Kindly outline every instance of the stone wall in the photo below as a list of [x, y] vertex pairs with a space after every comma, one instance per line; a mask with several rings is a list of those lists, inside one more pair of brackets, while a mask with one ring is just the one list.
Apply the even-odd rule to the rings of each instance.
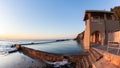
[[50, 53], [37, 50], [36, 50], [26, 47], [18, 45], [15, 46], [19, 49], [19, 51], [28, 56], [34, 59], [39, 60], [45, 60], [53, 62], [58, 61], [63, 61], [64, 58], [62, 57], [67, 56], [68, 57], [68, 61], [76, 64], [75, 68], [92, 68], [92, 64], [94, 63], [103, 57], [100, 53], [93, 49], [88, 50], [88, 52], [84, 53], [84, 52], [81, 54], [75, 55], [61, 54]]
[[19, 51], [28, 56], [34, 59], [41, 60], [45, 60], [53, 62], [58, 61], [63, 61], [64, 58], [62, 57], [66, 56], [70, 58], [69, 59], [68, 58], [69, 62], [75, 63], [76, 64], [76, 68], [80, 68], [83, 67], [81, 63], [80, 63], [83, 57], [88, 56], [88, 53], [83, 53], [78, 55], [74, 55], [60, 54], [50, 53], [37, 50], [32, 49], [27, 47], [19, 46]]

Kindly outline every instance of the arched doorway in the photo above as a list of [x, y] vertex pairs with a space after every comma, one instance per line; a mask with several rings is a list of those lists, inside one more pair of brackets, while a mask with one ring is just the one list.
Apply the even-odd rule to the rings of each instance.
[[100, 45], [101, 43], [101, 33], [98, 31], [96, 31], [92, 33], [90, 37], [90, 44], [95, 45]]

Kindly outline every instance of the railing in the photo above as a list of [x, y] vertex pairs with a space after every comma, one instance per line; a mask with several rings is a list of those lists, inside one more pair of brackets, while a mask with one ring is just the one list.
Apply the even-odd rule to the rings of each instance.
[[109, 49], [117, 49], [117, 56], [119, 54], [120, 48], [120, 43], [118, 42], [116, 42], [108, 41], [107, 51], [109, 51]]

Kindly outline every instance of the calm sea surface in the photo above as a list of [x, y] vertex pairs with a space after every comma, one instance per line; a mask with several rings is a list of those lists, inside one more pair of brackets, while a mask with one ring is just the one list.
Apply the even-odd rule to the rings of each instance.
[[[36, 60], [35, 60], [31, 58], [26, 55], [23, 55], [25, 54], [18, 52], [10, 53], [8, 52], [14, 50], [17, 48], [11, 46], [15, 44], [19, 44], [32, 43], [30, 42], [35, 43], [41, 43], [55, 41], [53, 40], [3, 40], [1, 41], [0, 42], [0, 68], [34, 68], [36, 66], [42, 68], [39, 66], [43, 65], [40, 61]], [[75, 41], [71, 40], [67, 41], [65, 41], [55, 42], [43, 44], [31, 45], [23, 45], [23, 46], [34, 49], [42, 51], [51, 53], [66, 54], [78, 54], [82, 53], [82, 49], [80, 45]]]
[[[81, 47], [76, 41], [70, 40], [69, 41], [65, 41], [55, 42], [43, 44], [29, 45], [23, 45], [23, 46], [34, 49], [38, 50], [52, 53], [67, 54], [80, 54], [82, 52], [82, 48]], [[49, 42], [54, 40], [9, 40], [5, 41], [0, 41], [0, 49], [1, 55], [3, 51], [4, 53], [11, 50], [15, 49], [16, 48], [12, 48], [11, 45], [13, 45], [17, 43], [18, 44], [32, 43], [30, 42], [35, 43]]]

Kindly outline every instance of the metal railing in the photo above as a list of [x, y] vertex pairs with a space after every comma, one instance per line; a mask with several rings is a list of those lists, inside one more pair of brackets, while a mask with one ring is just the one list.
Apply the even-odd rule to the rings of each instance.
[[[118, 42], [110, 41], [108, 41], [107, 50], [108, 53], [109, 51], [109, 49], [116, 49], [117, 51], [117, 53], [115, 54], [119, 55], [120, 49], [120, 30], [118, 33]], [[110, 33], [112, 33], [111, 31]], [[114, 35], [114, 37], [115, 37], [115, 36]]]
[[108, 41], [107, 52], [109, 52], [109, 49], [117, 49], [117, 53], [116, 53], [118, 56], [120, 49], [120, 43], [118, 42], [116, 42]]

